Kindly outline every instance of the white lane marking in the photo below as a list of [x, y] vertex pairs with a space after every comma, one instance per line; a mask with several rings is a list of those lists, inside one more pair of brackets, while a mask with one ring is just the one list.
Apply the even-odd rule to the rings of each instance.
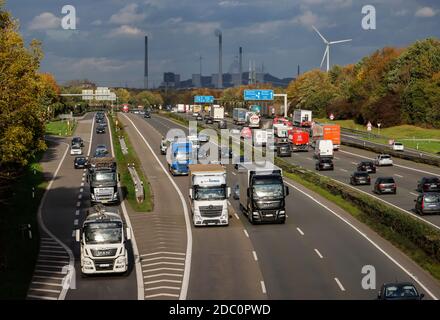
[[338, 285], [341, 291], [345, 291], [345, 289], [342, 284], [339, 280], [338, 278], [334, 278], [334, 279]]
[[340, 158], [336, 157], [333, 158], [336, 160], [340, 160]]
[[302, 235], [304, 235], [304, 232], [298, 227], [296, 228], [298, 232]]
[[83, 199], [82, 198], [82, 194], [79, 194], [78, 197], [79, 200]]
[[394, 174], [394, 176], [401, 178], [403, 178], [403, 176], [398, 174]]
[[36, 275], [32, 277], [36, 278], [47, 279], [53, 280], [57, 280], [62, 281], [63, 279], [62, 277], [58, 277], [42, 276], [38, 276]]
[[[65, 254], [64, 250], [61, 248], [56, 248], [59, 250], [51, 250], [45, 249], [41, 249], [40, 252], [56, 253], [60, 253]], [[61, 254], [60, 256], [62, 256]]]
[[351, 164], [356, 165], [358, 164], [355, 162], [351, 162]]
[[142, 254], [140, 255], [141, 257], [160, 254], [164, 254], [181, 255], [185, 255], [185, 253], [174, 252], [164, 251], [161, 251], [157, 252], [145, 254]]
[[240, 220], [240, 219], [237, 213], [234, 213], [234, 216], [238, 219], [236, 220]]
[[51, 255], [43, 254], [39, 254], [38, 257], [47, 258], [55, 258], [59, 259], [60, 258], [65, 258], [62, 260], [67, 259], [68, 261], [68, 256], [58, 255]]
[[257, 255], [255, 251], [251, 252], [253, 253], [253, 257], [255, 261], [258, 261], [258, 259]]
[[[96, 114], [92, 113], [93, 118], [92, 121], [92, 125], [90, 135], [89, 144], [88, 149], [87, 156], [90, 156], [92, 144], [93, 136], [94, 123], [95, 123], [94, 119], [95, 115]], [[86, 170], [87, 169], [84, 169], [84, 173]]]
[[314, 159], [310, 157], [308, 157], [305, 159], [312, 161], [314, 161]]
[[174, 283], [179, 283], [179, 284], [183, 281], [179, 280], [172, 280], [160, 279], [162, 280], [159, 280], [147, 281], [143, 283], [147, 285], [150, 284], [165, 282]]
[[164, 270], [171, 271], [178, 271], [183, 272], [184, 270], [184, 268], [174, 268], [164, 267], [160, 267], [162, 268], [157, 268], [145, 270], [142, 271], [142, 273], [145, 273], [159, 271], [166, 271]]
[[314, 250], [318, 256], [322, 259], [323, 259], [323, 257], [321, 253], [320, 253], [318, 249], [314, 249]]
[[86, 172], [87, 169], [83, 169], [83, 172]]
[[163, 286], [159, 286], [159, 287], [146, 288], [145, 291], [149, 291], [163, 289], [177, 290], [181, 290], [180, 289], [179, 287]]
[[57, 290], [46, 289], [34, 288], [29, 288], [29, 291], [39, 291], [53, 293], [58, 293], [61, 291]]
[[249, 234], [248, 234], [247, 230], [244, 229], [243, 231], [245, 235], [245, 236], [249, 238]]
[[85, 177], [86, 174], [84, 172], [82, 176]]
[[82, 177], [82, 181], [85, 181], [85, 179], [86, 178]]
[[44, 296], [32, 295], [27, 295], [28, 298], [38, 299], [47, 300], [58, 300], [57, 298]]
[[74, 225], [77, 226], [78, 224], [78, 219], [75, 219], [74, 221]]
[[76, 207], [80, 207], [81, 206], [81, 202], [78, 201], [76, 204]]
[[355, 226], [350, 222], [340, 215], [310, 195], [286, 181], [285, 183], [298, 191], [303, 194], [316, 203], [330, 212], [342, 221], [344, 222], [357, 232], [375, 247], [391, 261], [396, 265], [410, 277], [420, 285], [434, 300], [438, 300], [438, 298], [420, 281], [410, 272], [392, 257], [384, 250], [364, 233]]
[[46, 285], [53, 286], [62, 287], [62, 284], [55, 283], [49, 282], [44, 282], [32, 281], [31, 284], [38, 285]]
[[146, 295], [145, 298], [149, 298], [162, 297], [162, 296], [167, 297], [179, 297], [179, 295], [177, 294], [161, 293], [160, 294]]
[[76, 210], [75, 212], [75, 216], [79, 216], [80, 212], [80, 210]]
[[180, 197], [181, 201], [184, 210], [185, 224], [186, 222], [187, 240], [186, 257], [185, 266], [184, 277], [181, 290], [179, 300], [186, 300], [189, 284], [190, 272], [191, 268], [192, 250], [192, 233], [190, 224], [189, 219], [189, 214], [186, 202], [184, 197], [179, 188], [155, 153], [153, 149], [130, 118], [129, 119], [126, 115], [122, 114], [133, 126], [141, 138], [147, 146], [159, 165], [160, 165], [163, 171], [167, 176]]
[[147, 267], [161, 265], [169, 265], [184, 266], [184, 263], [176, 262], [168, 262], [162, 261], [164, 262], [157, 262], [146, 264], [142, 264], [142, 267]]
[[184, 276], [180, 274], [164, 273], [160, 273], [156, 274], [144, 276], [144, 279], [149, 278], [159, 277], [162, 276], [179, 277], [183, 277]]
[[163, 259], [176, 260], [185, 260], [185, 258], [183, 257], [165, 257], [161, 256], [163, 257], [156, 257], [145, 259], [142, 260], [145, 261], [150, 261]]
[[340, 168], [339, 170], [344, 172], [348, 172], [348, 170]]
[[60, 266], [49, 265], [41, 264], [37, 261], [37, 262], [36, 266], [40, 268], [50, 268], [59, 269], [62, 267]]
[[48, 270], [36, 269], [35, 272], [42, 273], [56, 274], [65, 275], [65, 272], [58, 271]]
[[261, 287], [263, 294], [266, 294], [267, 293], [264, 281], [260, 281]]
[[418, 194], [413, 192], [409, 192], [410, 194], [418, 197], [420, 195]]
[[[67, 143], [63, 143], [67, 146], [62, 158], [57, 167], [44, 193], [39, 205], [37, 215], [38, 222], [43, 232], [47, 234], [51, 238], [57, 242], [68, 254], [69, 258], [69, 270], [73, 270], [74, 266], [74, 259], [73, 252], [61, 241], [51, 233], [44, 223], [42, 215], [42, 209], [46, 201], [48, 193], [51, 189], [54, 182], [65, 159], [70, 147]], [[64, 286], [58, 298], [60, 300], [64, 300], [68, 290], [68, 286]], [[73, 273], [68, 273], [65, 277], [71, 277]], [[44, 252], [41, 249], [40, 252]], [[38, 269], [36, 268], [35, 273]]]
[[234, 172], [230, 172], [235, 176], [236, 176], [236, 173]]
[[81, 182], [81, 187], [85, 186], [84, 185], [84, 182]]
[[83, 188], [80, 188], [80, 193], [81, 193], [85, 190]]
[[[409, 167], [393, 163], [393, 167], [394, 166], [402, 168], [409, 170], [427, 174], [435, 176], [440, 177], [440, 174], [437, 174], [423, 170]], [[339, 151], [341, 152], [355, 156], [365, 159], [374, 160], [374, 158], [369, 158], [371, 157], [364, 156], [350, 152], [341, 150]]]
[[65, 264], [69, 262], [66, 260], [50, 260], [42, 259], [38, 259], [38, 262], [47, 262], [57, 264]]
[[72, 237], [75, 237], [76, 236], [76, 232], [74, 229], [72, 232]]
[[228, 199], [227, 203], [231, 206], [233, 205], [231, 203]]
[[[138, 300], [144, 300], [144, 287], [142, 277], [142, 270], [141, 263], [139, 258], [140, 256], [136, 240], [131, 222], [125, 204], [125, 200], [121, 201], [120, 205], [127, 225], [130, 229], [133, 234], [131, 240], [132, 247], [134, 256], [137, 257], [135, 260], [136, 277], [138, 290]], [[115, 157], [113, 142], [112, 137], [112, 131], [109, 127], [109, 134], [111, 151], [112, 157]], [[120, 199], [123, 199], [120, 185], [120, 181], [118, 181], [118, 190]], [[106, 113], [106, 120], [110, 127], [110, 125], [108, 117]]]

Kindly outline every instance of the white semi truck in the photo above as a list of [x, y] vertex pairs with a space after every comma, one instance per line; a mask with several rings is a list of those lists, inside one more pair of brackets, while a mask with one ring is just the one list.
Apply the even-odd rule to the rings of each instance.
[[214, 122], [217, 122], [224, 119], [224, 107], [223, 107], [219, 105], [213, 105], [210, 110], [210, 116]]
[[231, 191], [226, 182], [226, 171], [224, 167], [218, 164], [194, 164], [189, 166], [189, 195], [194, 226], [219, 225], [228, 225], [229, 213], [227, 200], [230, 196]]
[[107, 208], [102, 205], [97, 205], [88, 210], [86, 219], [83, 223], [82, 228], [76, 230], [76, 241], [80, 243], [80, 255], [81, 273], [85, 275], [108, 273], [125, 273], [128, 269], [128, 252], [126, 246], [126, 240], [131, 240], [131, 228], [125, 228], [121, 217], [118, 212], [112, 212]]

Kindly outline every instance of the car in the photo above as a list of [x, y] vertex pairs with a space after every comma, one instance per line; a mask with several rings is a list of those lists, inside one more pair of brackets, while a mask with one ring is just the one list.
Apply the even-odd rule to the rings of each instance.
[[440, 193], [432, 192], [427, 192], [418, 196], [418, 198], [414, 200], [415, 204], [415, 212], [421, 215], [428, 214], [440, 214]]
[[198, 117], [199, 115], [199, 113], [197, 112], [195, 112], [191, 115], [194, 117]]
[[417, 191], [420, 192], [440, 192], [440, 179], [436, 177], [423, 177], [418, 183], [417, 187]]
[[390, 155], [386, 154], [381, 154], [377, 156], [376, 157], [374, 160], [374, 164], [377, 166], [391, 166], [393, 165], [393, 161]]
[[165, 155], [167, 153], [168, 143], [166, 140], [162, 139], [160, 145], [160, 151], [162, 155]]
[[357, 166], [357, 171], [359, 172], [376, 173], [376, 167], [373, 161], [361, 161]]
[[200, 114], [196, 116], [196, 121], [203, 121], [203, 118]]
[[209, 141], [209, 136], [205, 134], [199, 134], [198, 139], [200, 143], [205, 143]]
[[239, 184], [237, 184], [233, 187], [232, 191], [233, 199], [238, 200], [239, 200], [240, 192], [239, 188]]
[[218, 123], [218, 129], [227, 129], [227, 122], [224, 120], [220, 120]]
[[74, 144], [78, 144], [81, 146], [79, 147], [84, 147], [84, 143], [82, 138], [80, 137], [73, 137], [71, 142], [71, 146], [76, 145]]
[[104, 126], [100, 124], [100, 126], [99, 124], [96, 128], [96, 133], [99, 134], [104, 134], [105, 132], [105, 128]]
[[286, 143], [287, 144], [280, 144], [276, 146], [277, 156], [280, 157], [291, 157], [291, 153], [292, 153], [290, 144]]
[[380, 300], [421, 300], [424, 298], [424, 294], [419, 292], [413, 284], [409, 282], [403, 282], [401, 283], [386, 283], [382, 285], [377, 297]]
[[324, 170], [334, 170], [334, 166], [333, 161], [331, 158], [320, 158], [316, 161], [315, 168], [315, 169], [319, 171]]
[[207, 117], [205, 120], [205, 123], [208, 124], [213, 124], [213, 119], [211, 117]]
[[371, 179], [368, 173], [369, 172], [361, 171], [357, 171], [353, 173], [350, 178], [350, 184], [353, 185], [370, 185], [371, 183]]
[[397, 186], [393, 177], [378, 177], [375, 182], [373, 191], [378, 194], [389, 193], [396, 194], [397, 190]]
[[236, 164], [235, 162], [234, 167], [237, 171], [241, 166], [243, 164], [249, 164], [252, 162], [243, 156], [239, 156], [241, 157], [237, 157], [235, 160]]
[[75, 157], [74, 162], [74, 168], [77, 169], [82, 169], [87, 168], [88, 162], [87, 158], [83, 156], [78, 156], [80, 157]]
[[70, 155], [82, 155], [83, 153], [82, 149], [80, 145], [81, 144], [74, 144], [73, 146], [72, 144], [70, 151]]
[[145, 111], [144, 115], [142, 116], [146, 119], [147, 118], [151, 118], [151, 113], [149, 111]]
[[404, 145], [402, 143], [398, 142], [394, 142], [391, 146], [392, 150], [397, 151], [404, 151]]
[[108, 154], [109, 153], [107, 147], [105, 145], [101, 144], [99, 146], [98, 144], [95, 150], [94, 156], [97, 157], [106, 157]]

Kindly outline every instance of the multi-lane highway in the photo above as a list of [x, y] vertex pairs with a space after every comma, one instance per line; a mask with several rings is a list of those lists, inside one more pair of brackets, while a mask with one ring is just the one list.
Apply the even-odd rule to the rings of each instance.
[[[378, 290], [366, 290], [362, 288], [362, 267], [375, 266], [378, 286], [384, 282], [395, 281], [411, 281], [430, 298], [436, 298], [440, 296], [439, 284], [405, 256], [366, 227], [355, 220], [348, 214], [316, 194], [291, 181], [286, 180], [292, 191], [287, 200], [286, 209], [289, 217], [284, 225], [251, 225], [240, 212], [237, 201], [231, 199], [231, 219], [229, 227], [219, 228], [195, 228], [190, 226], [192, 235], [191, 264], [187, 295], [187, 299], [233, 299], [240, 298], [253, 299], [374, 299]], [[144, 119], [134, 114], [121, 114], [120, 118], [131, 132], [130, 136], [137, 151], [147, 149], [149, 144], [159, 161], [166, 169], [166, 158], [160, 155], [159, 149], [160, 139], [171, 129], [179, 126], [175, 123], [163, 117], [153, 115], [152, 119]], [[176, 177], [172, 179], [181, 193], [188, 209], [188, 177]], [[228, 179], [231, 186], [236, 183], [237, 176], [234, 167], [228, 164]], [[190, 214], [187, 209], [180, 214]], [[307, 158], [307, 153], [299, 157]]]

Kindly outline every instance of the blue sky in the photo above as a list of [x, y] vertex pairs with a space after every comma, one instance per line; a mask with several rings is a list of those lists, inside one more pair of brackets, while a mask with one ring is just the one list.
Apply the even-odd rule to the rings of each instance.
[[[150, 37], [150, 83], [157, 85], [162, 81], [162, 73], [169, 70], [180, 74], [183, 79], [190, 78], [192, 73], [199, 73], [199, 55], [203, 56], [203, 74], [208, 75], [217, 72], [218, 65], [216, 29], [221, 29], [223, 36], [223, 71], [227, 72], [234, 63], [238, 54], [238, 47], [242, 45], [244, 53], [244, 68], [248, 69], [248, 60], [254, 60], [259, 67], [264, 63], [265, 70], [278, 77], [290, 77], [295, 75], [298, 63], [303, 71], [319, 67], [325, 48], [323, 42], [310, 26], [315, 25], [329, 41], [352, 38], [353, 42], [337, 45], [331, 49], [331, 64], [354, 63], [364, 56], [384, 46], [403, 47], [417, 40], [429, 37], [440, 37], [440, 2], [436, 0], [228, 0], [145, 0], [141, 1], [121, 0], [6, 0], [6, 8], [19, 20], [22, 33], [27, 43], [34, 38], [42, 40], [45, 56], [41, 70], [53, 73], [59, 82], [86, 77], [104, 86], [142, 86], [143, 78], [144, 34]], [[68, 4], [76, 7], [77, 31], [65, 30], [61, 28], [62, 7]], [[376, 8], [377, 30], [363, 30], [361, 23], [363, 16], [361, 10], [364, 5], [372, 5]]]

